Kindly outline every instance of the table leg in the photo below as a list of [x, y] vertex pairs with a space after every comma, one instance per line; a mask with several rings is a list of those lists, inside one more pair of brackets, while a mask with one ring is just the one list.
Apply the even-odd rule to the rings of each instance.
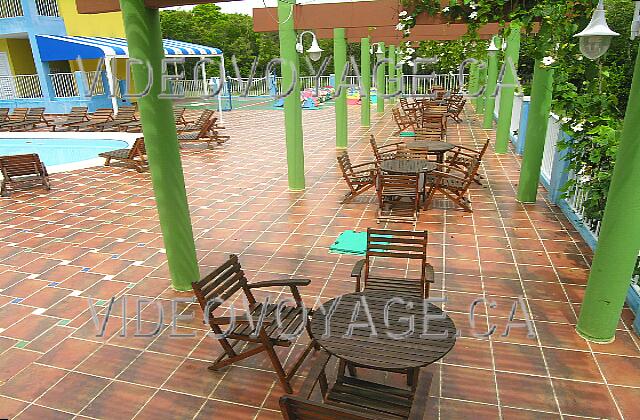
[[407, 386], [409, 386], [413, 392], [415, 392], [418, 382], [419, 372], [419, 368], [410, 368], [408, 369], [407, 370]]

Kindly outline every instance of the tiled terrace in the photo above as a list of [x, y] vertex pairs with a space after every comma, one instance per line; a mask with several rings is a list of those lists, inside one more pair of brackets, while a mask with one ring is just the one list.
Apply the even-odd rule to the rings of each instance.
[[[158, 309], [148, 301], [160, 302], [165, 311], [165, 323], [171, 316], [171, 298], [192, 296], [172, 291], [148, 174], [117, 168], [101, 168], [54, 175], [52, 192], [24, 192], [0, 201], [0, 417], [35, 418], [196, 418], [256, 419], [280, 418], [277, 402], [282, 392], [266, 358], [260, 355], [218, 372], [207, 371], [208, 364], [219, 352], [218, 344], [204, 335], [199, 307], [179, 308], [197, 314], [193, 321], [179, 321], [179, 333], [195, 333], [195, 337], [169, 338], [170, 326], [153, 338], [134, 337], [136, 301], [143, 299], [143, 331], [153, 331]], [[629, 331], [632, 314], [626, 309], [613, 345], [591, 345], [574, 334], [574, 326], [586, 283], [591, 252], [558, 209], [541, 200], [535, 205], [521, 206], [514, 199], [520, 161], [512, 154], [497, 156], [490, 150], [484, 164], [485, 186], [472, 189], [473, 215], [441, 206], [421, 214], [417, 228], [430, 230], [429, 257], [437, 272], [432, 296], [447, 295], [446, 309], [463, 332], [452, 353], [434, 367], [437, 376], [430, 391], [431, 408], [424, 418], [640, 418], [640, 346]], [[229, 253], [238, 253], [250, 279], [270, 279], [292, 275], [313, 279], [303, 291], [308, 304], [354, 290], [349, 274], [356, 257], [328, 254], [328, 247], [341, 231], [376, 226], [373, 193], [342, 207], [339, 202], [346, 189], [335, 166], [333, 108], [304, 112], [307, 189], [303, 194], [287, 191], [282, 111], [235, 111], [224, 116], [233, 140], [214, 150], [189, 150], [182, 153], [200, 266], [203, 273], [224, 260]], [[501, 337], [514, 298], [523, 294], [534, 319], [537, 339], [528, 339], [524, 329], [513, 330], [508, 337]], [[478, 146], [488, 135], [470, 115], [463, 124], [449, 126], [449, 141]], [[371, 159], [366, 130], [358, 128], [358, 110], [353, 108], [350, 152], [355, 162]], [[112, 296], [117, 300], [103, 339], [98, 337], [89, 310], [89, 296], [104, 306]], [[498, 306], [477, 308], [479, 331], [486, 331], [487, 323], [499, 326], [492, 339], [473, 338], [467, 315], [471, 301], [483, 296]], [[370, 129], [380, 139], [386, 139], [393, 129], [386, 115]], [[121, 338], [122, 302], [126, 295], [127, 336]]]

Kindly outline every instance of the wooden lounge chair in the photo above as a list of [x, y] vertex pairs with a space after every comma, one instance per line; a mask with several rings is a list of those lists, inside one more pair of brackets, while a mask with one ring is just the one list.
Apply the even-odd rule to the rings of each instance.
[[[462, 169], [469, 167], [472, 159], [476, 159], [480, 165], [490, 143], [490, 139], [487, 139], [480, 151], [458, 145], [449, 151], [445, 161], [446, 164], [452, 166]], [[478, 185], [482, 185], [481, 180], [482, 177], [478, 174], [474, 180]]]
[[[225, 352], [208, 368], [212, 370], [216, 370], [259, 353], [266, 352], [275, 370], [283, 389], [288, 393], [292, 393], [290, 381], [311, 349], [316, 345], [313, 339], [294, 364], [289, 372], [285, 372], [275, 350], [276, 346], [289, 347], [293, 341], [292, 336], [299, 335], [305, 329], [309, 331], [309, 313], [303, 305], [298, 286], [305, 286], [311, 284], [309, 279], [287, 279], [249, 283], [243, 271], [236, 255], [231, 255], [227, 262], [197, 282], [192, 283], [193, 290], [211, 328]], [[257, 302], [252, 292], [256, 289], [288, 286], [295, 302], [295, 306]], [[239, 292], [243, 293], [249, 305], [249, 313], [245, 316], [239, 315], [233, 320], [228, 317], [219, 317], [215, 310]], [[235, 346], [252, 342], [254, 346], [240, 350]], [[261, 316], [263, 321], [257, 324]], [[227, 331], [223, 334], [223, 325]]]
[[[142, 132], [142, 123], [139, 119], [134, 121], [127, 122], [118, 125], [118, 129], [121, 131], [130, 132]], [[179, 132], [183, 131], [183, 126], [187, 124], [184, 116], [185, 110], [184, 108], [178, 108], [174, 110], [174, 115], [177, 131]]]
[[50, 190], [50, 185], [47, 170], [37, 154], [24, 154], [22, 155], [0, 156], [0, 172], [3, 177], [2, 183], [0, 187], [0, 195], [3, 196], [9, 195], [9, 188], [14, 189], [21, 187], [43, 186], [46, 190]]
[[3, 130], [14, 131], [22, 131], [27, 130], [34, 129], [40, 124], [44, 123], [48, 127], [53, 125], [50, 121], [46, 119], [44, 115], [45, 109], [44, 107], [39, 107], [35, 108], [30, 108], [27, 113], [23, 121], [12, 123], [14, 124], [3, 126], [2, 128]]
[[462, 168], [441, 164], [437, 164], [436, 170], [432, 171], [426, 175], [426, 179], [425, 183], [429, 186], [425, 201], [425, 209], [427, 209], [431, 203], [436, 192], [440, 192], [467, 212], [472, 212], [470, 201], [467, 196], [469, 187], [476, 179], [479, 166], [478, 160], [474, 158], [470, 158], [466, 167]]
[[[427, 261], [428, 231], [391, 230], [368, 228], [367, 233], [366, 257], [355, 264], [351, 275], [356, 281], [356, 291], [369, 290], [379, 290], [390, 291], [402, 295], [425, 298], [429, 297], [430, 283], [434, 282], [434, 269]], [[374, 258], [377, 266], [387, 258], [404, 260], [403, 266], [407, 260], [417, 260], [420, 264], [420, 278], [382, 277], [376, 274], [373, 266]]]
[[95, 129], [103, 131], [108, 131], [113, 129], [118, 130], [121, 125], [137, 121], [135, 114], [137, 109], [133, 106], [123, 106], [125, 107], [120, 107], [117, 114], [111, 121], [107, 121], [100, 123], [94, 125]]
[[6, 118], [4, 122], [0, 123], [0, 130], [4, 130], [4, 127], [9, 127], [17, 123], [23, 122], [26, 118], [29, 108], [14, 108], [13, 112]]
[[77, 107], [72, 107], [70, 113], [64, 116], [64, 120], [60, 122], [54, 122], [52, 125], [52, 131], [56, 131], [58, 127], [66, 127], [73, 124], [89, 121], [89, 117], [87, 115], [88, 108], [84, 106]]
[[143, 137], [139, 137], [130, 149], [120, 149], [99, 154], [99, 156], [105, 158], [105, 166], [110, 166], [112, 160], [118, 161], [122, 166], [133, 167], [139, 172], [143, 172], [148, 167], [148, 163], [146, 157], [146, 150]]
[[337, 158], [338, 164], [344, 178], [350, 190], [345, 196], [342, 202], [344, 204], [371, 188], [375, 186], [376, 180], [376, 163], [372, 162], [355, 165], [352, 165], [347, 151], [343, 151]]
[[404, 116], [398, 108], [392, 108], [392, 114], [393, 118], [398, 128], [392, 135], [397, 135], [402, 132], [408, 130], [414, 131], [416, 126], [417, 118], [417, 114], [405, 114]]
[[181, 131], [178, 135], [178, 139], [179, 143], [206, 143], [207, 147], [211, 147], [211, 144], [214, 143], [221, 144], [225, 142], [225, 139], [221, 138], [218, 134], [213, 128], [216, 121], [216, 117], [213, 117], [203, 125], [199, 131], [194, 131], [185, 133]]
[[417, 220], [419, 209], [420, 192], [419, 183], [420, 178], [419, 175], [405, 175], [387, 174], [380, 172], [378, 175], [378, 186], [377, 190], [379, 203], [378, 218], [378, 224], [383, 221], [415, 224]]
[[92, 114], [91, 114], [88, 121], [86, 121], [68, 124], [63, 127], [64, 129], [59, 131], [87, 131], [97, 130], [96, 126], [113, 120], [113, 110], [109, 108], [102, 108], [97, 110]]
[[[330, 387], [326, 368], [335, 365], [335, 360], [326, 352], [320, 351], [315, 354], [311, 364], [311, 369], [299, 392], [298, 396], [288, 395], [281, 396], [279, 402], [283, 420], [422, 420], [427, 409], [428, 396], [432, 381], [433, 374], [428, 369], [421, 369], [415, 386], [409, 389], [393, 387], [353, 377], [344, 376], [338, 379], [336, 383]], [[323, 402], [311, 401], [315, 388], [319, 388]]]
[[185, 118], [185, 113], [186, 109], [183, 107], [179, 107], [181, 108], [174, 108], [173, 113], [174, 113], [174, 117], [176, 124], [176, 126], [183, 126], [188, 124], [187, 120]]
[[375, 158], [378, 163], [384, 160], [390, 159], [394, 159], [399, 150], [403, 148], [405, 144], [402, 142], [395, 142], [383, 145], [384, 146], [378, 146], [377, 142], [374, 135], [370, 135], [370, 143]]
[[203, 125], [207, 123], [214, 115], [214, 111], [209, 109], [204, 109], [196, 121], [188, 123], [183, 126], [178, 128], [178, 132], [180, 133], [192, 131], [199, 131], [202, 129]]

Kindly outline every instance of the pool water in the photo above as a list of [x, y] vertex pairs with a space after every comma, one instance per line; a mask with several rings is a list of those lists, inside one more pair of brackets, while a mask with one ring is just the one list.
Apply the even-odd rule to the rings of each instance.
[[20, 154], [37, 153], [46, 166], [52, 166], [73, 163], [97, 158], [99, 153], [128, 147], [128, 142], [120, 140], [84, 139], [69, 139], [59, 138], [37, 139], [0, 139], [0, 155], [13, 155]]

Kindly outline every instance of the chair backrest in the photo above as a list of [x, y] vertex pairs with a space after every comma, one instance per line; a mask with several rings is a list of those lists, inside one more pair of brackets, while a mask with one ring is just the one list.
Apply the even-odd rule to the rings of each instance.
[[343, 175], [348, 182], [351, 181], [349, 177], [354, 176], [352, 165], [347, 151], [343, 151], [337, 158], [338, 164], [340, 168]]
[[38, 175], [43, 176], [46, 174], [46, 170], [40, 159], [38, 154], [23, 154], [21, 155], [0, 156], [0, 169], [3, 176], [8, 179], [15, 177], [31, 175]]
[[8, 117], [10, 109], [8, 108], [0, 108], [0, 122], [5, 121]]
[[200, 128], [197, 137], [199, 138], [203, 138], [207, 136], [214, 126], [217, 120], [217, 117], [213, 116], [213, 112], [209, 118]]
[[14, 121], [23, 121], [26, 117], [29, 111], [29, 108], [14, 108], [13, 112], [9, 115], [9, 120]]
[[285, 395], [280, 398], [279, 403], [284, 420], [332, 420], [336, 419], [343, 420], [378, 420], [382, 417], [371, 414], [361, 413], [336, 406], [312, 401], [299, 397], [291, 395]]
[[119, 108], [116, 116], [115, 119], [125, 121], [133, 120], [135, 116], [136, 108], [133, 106], [124, 106]]
[[203, 110], [198, 118], [195, 123], [196, 126], [201, 126], [207, 123], [211, 118], [214, 114], [214, 111], [209, 109], [204, 109], [206, 110]]
[[34, 108], [30, 108], [27, 113], [26, 115], [26, 119], [33, 120], [41, 120], [44, 115], [45, 109], [44, 107], [38, 107]]
[[478, 157], [478, 161], [481, 162], [483, 157], [488, 149], [490, 143], [490, 139], [487, 139], [485, 143], [479, 152]]
[[417, 231], [395, 230], [367, 228], [367, 246], [366, 250], [364, 272], [365, 284], [371, 273], [371, 260], [376, 257], [376, 263], [382, 259], [388, 258], [412, 260], [419, 260], [421, 263], [421, 280], [424, 284], [426, 282], [428, 231]]
[[467, 191], [469, 187], [475, 180], [480, 166], [480, 161], [476, 158], [470, 158], [466, 166], [466, 174], [462, 189], [463, 191]]
[[209, 316], [212, 316], [211, 312], [217, 308], [225, 301], [234, 295], [238, 291], [243, 290], [248, 300], [251, 305], [255, 304], [255, 299], [247, 286], [247, 280], [236, 255], [230, 255], [229, 259], [219, 267], [199, 281], [191, 284], [195, 295], [203, 311], [210, 310]]
[[82, 118], [86, 116], [88, 111], [88, 108], [84, 106], [78, 106], [76, 107], [72, 107], [72, 108], [69, 114], [67, 114], [67, 118], [73, 119], [78, 118]]
[[425, 126], [415, 129], [415, 136], [417, 140], [423, 140], [442, 141], [442, 130], [441, 126], [436, 127], [435, 125], [430, 124], [425, 127]]
[[146, 149], [144, 141], [144, 137], [141, 137], [136, 139], [134, 143], [129, 152], [128, 158], [130, 159], [134, 159], [136, 157], [140, 157], [143, 161], [146, 154]]
[[100, 108], [95, 111], [95, 112], [91, 114], [91, 120], [100, 121], [106, 121], [112, 119], [113, 115], [113, 110], [109, 108]]
[[374, 135], [372, 135], [374, 134], [370, 135], [370, 145], [371, 145], [374, 156], [377, 162], [381, 162], [383, 159], [382, 154], [381, 154]]

